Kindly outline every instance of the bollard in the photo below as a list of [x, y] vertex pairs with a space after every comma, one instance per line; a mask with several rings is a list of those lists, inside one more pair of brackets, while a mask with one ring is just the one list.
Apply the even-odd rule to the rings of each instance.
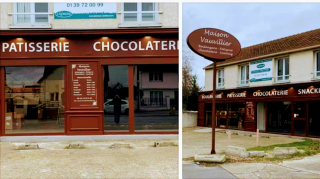
[[231, 145], [231, 138], [232, 132], [230, 131], [227, 132], [228, 136], [228, 145]]
[[259, 129], [257, 129], [257, 133], [256, 138], [257, 136], [256, 141], [256, 146], [259, 146], [259, 137], [260, 139], [259, 134]]

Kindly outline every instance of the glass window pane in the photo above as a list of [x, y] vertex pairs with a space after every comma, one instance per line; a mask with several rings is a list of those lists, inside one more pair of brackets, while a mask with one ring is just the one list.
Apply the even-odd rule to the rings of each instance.
[[107, 66], [103, 66], [104, 72], [104, 113], [105, 111], [104, 118], [104, 129], [107, 131], [118, 130], [122, 130], [129, 131], [129, 115], [128, 117], [129, 110], [128, 97], [129, 99], [128, 80], [128, 66], [124, 65], [114, 66], [109, 66], [105, 65]]
[[137, 3], [124, 3], [124, 11], [137, 11]]
[[246, 80], [249, 80], [249, 66], [247, 64], [246, 69]]
[[[134, 69], [134, 100], [135, 106], [134, 111], [135, 127], [135, 131], [178, 131], [179, 122], [178, 117], [178, 75], [178, 65], [136, 65]], [[162, 75], [163, 79], [163, 82], [149, 82], [148, 78], [148, 71], [158, 71], [161, 70], [161, 72], [156, 74], [157, 76]]]
[[286, 103], [282, 102], [268, 102], [267, 119], [267, 128], [269, 132], [286, 133], [290, 133], [291, 131], [291, 104]]
[[155, 21], [154, 17], [155, 17], [154, 13], [142, 13], [142, 21]]
[[320, 52], [317, 53], [317, 57], [316, 64], [317, 62], [317, 67], [316, 71], [320, 71]]
[[35, 22], [39, 23], [44, 22], [42, 23], [47, 23], [48, 21], [48, 15], [35, 15]]
[[[16, 6], [17, 12], [18, 13], [30, 13], [31, 11], [30, 3], [17, 3], [17, 8]], [[17, 23], [31, 23], [31, 16], [29, 15], [17, 15]]]
[[276, 75], [281, 76], [283, 75], [283, 61], [284, 60], [280, 59], [278, 61], [278, 74]]
[[245, 66], [241, 66], [241, 81], [245, 80]]
[[51, 133], [64, 132], [64, 86], [64, 67], [58, 66], [42, 66], [40, 67], [5, 67], [5, 112], [6, 120], [5, 125], [6, 133]]
[[287, 57], [285, 60], [285, 75], [289, 75], [289, 60]]
[[137, 21], [137, 13], [127, 13], [129, 14], [124, 14], [124, 21]]
[[36, 14], [38, 12], [48, 12], [48, 3], [35, 3], [35, 10]]
[[154, 3], [142, 3], [142, 11], [154, 11]]

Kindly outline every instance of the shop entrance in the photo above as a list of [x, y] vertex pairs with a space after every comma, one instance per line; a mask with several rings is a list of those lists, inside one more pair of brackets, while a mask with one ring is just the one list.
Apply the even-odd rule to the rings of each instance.
[[309, 108], [308, 121], [308, 136], [313, 137], [320, 137], [320, 115], [319, 111], [320, 101], [309, 101], [308, 108]]
[[119, 65], [115, 66], [109, 65], [103, 65], [103, 72], [104, 76], [103, 77], [104, 89], [103, 93], [104, 99], [103, 107], [104, 109], [104, 118], [103, 116], [104, 124], [104, 131], [112, 131], [114, 130], [119, 131], [119, 130], [124, 131], [129, 131], [129, 99], [128, 76], [128, 65]]
[[268, 128], [267, 126], [268, 132], [280, 133], [284, 133], [289, 134], [291, 133], [291, 110], [292, 112], [291, 106], [291, 102], [280, 101], [278, 102], [270, 102], [267, 104], [268, 106], [267, 118], [268, 122]]
[[293, 115], [292, 126], [293, 132], [292, 130], [292, 135], [302, 136], [306, 136], [307, 119], [307, 115], [306, 111], [307, 107], [307, 102], [293, 102]]

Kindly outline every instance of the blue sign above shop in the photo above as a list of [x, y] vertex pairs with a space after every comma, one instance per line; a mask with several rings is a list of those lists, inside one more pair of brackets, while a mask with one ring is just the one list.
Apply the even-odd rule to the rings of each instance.
[[54, 19], [116, 19], [116, 3], [90, 3], [81, 2], [77, 3], [54, 3]]
[[272, 68], [273, 66], [272, 59], [267, 59], [265, 60], [260, 60], [253, 62], [250, 63], [250, 67], [249, 69], [250, 73], [249, 74], [250, 82], [254, 82], [267, 81], [272, 80]]

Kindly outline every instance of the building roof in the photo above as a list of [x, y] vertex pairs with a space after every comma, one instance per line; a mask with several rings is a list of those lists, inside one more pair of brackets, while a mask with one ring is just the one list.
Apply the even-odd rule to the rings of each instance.
[[[257, 58], [261, 57], [262, 58], [267, 56], [268, 55], [284, 52], [284, 53], [291, 50], [296, 50], [309, 47], [316, 46], [318, 45], [320, 48], [320, 29], [317, 29], [313, 30], [282, 38], [247, 47], [241, 49], [241, 52], [236, 56], [232, 58], [226, 60], [222, 62], [218, 62], [217, 64], [218, 66], [231, 63], [234, 63], [248, 59]], [[203, 69], [206, 69], [211, 68], [213, 64], [213, 63], [208, 66]]]

